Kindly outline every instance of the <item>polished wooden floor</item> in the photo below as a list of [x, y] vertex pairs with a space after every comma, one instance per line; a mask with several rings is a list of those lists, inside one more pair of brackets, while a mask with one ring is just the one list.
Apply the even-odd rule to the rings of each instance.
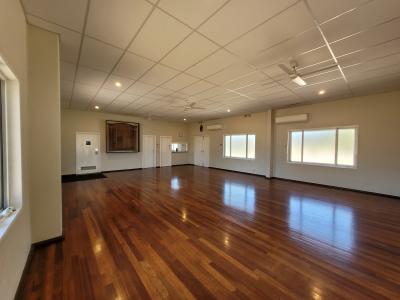
[[106, 179], [76, 182], [63, 184], [63, 200], [65, 241], [36, 249], [23, 287], [22, 299], [263, 299], [400, 299], [400, 200], [279, 180], [267, 180], [261, 177], [190, 166], [108, 173]]

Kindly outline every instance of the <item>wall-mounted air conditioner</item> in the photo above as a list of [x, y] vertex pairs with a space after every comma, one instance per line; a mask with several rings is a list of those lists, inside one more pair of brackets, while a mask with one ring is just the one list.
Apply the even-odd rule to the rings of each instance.
[[219, 124], [216, 124], [212, 125], [208, 125], [206, 126], [207, 130], [211, 131], [216, 130], [221, 130], [223, 129], [223, 125]]
[[293, 115], [277, 117], [275, 119], [275, 123], [278, 124], [294, 123], [299, 122], [304, 122], [308, 121], [308, 114], [296, 114], [298, 115]]

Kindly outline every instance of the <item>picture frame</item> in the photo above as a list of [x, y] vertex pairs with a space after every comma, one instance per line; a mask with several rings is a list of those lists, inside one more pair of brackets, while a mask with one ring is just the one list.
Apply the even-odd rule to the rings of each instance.
[[112, 120], [106, 120], [106, 153], [136, 153], [140, 152], [140, 124], [135, 122], [116, 121]]

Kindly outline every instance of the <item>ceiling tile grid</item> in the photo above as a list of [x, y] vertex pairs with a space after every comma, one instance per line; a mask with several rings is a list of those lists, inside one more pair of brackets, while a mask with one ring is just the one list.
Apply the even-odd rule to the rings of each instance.
[[105, 72], [110, 72], [115, 64], [121, 56], [123, 52], [121, 49], [111, 46], [107, 44], [91, 38], [85, 37], [83, 41], [82, 50], [80, 60], [80, 64], [83, 66], [98, 70]]
[[107, 73], [80, 66], [77, 70], [75, 80], [75, 82], [93, 87], [100, 88], [102, 84], [107, 77]]
[[87, 20], [86, 34], [120, 48], [125, 48], [129, 43], [134, 35], [139, 29], [146, 18], [147, 14], [151, 11], [152, 5], [144, 0], [119, 0], [118, 2], [106, 0], [91, 0], [89, 12]]
[[228, 49], [237, 54], [243, 57], [252, 57], [261, 51], [282, 41], [295, 37], [305, 31], [311, 29], [314, 25], [313, 20], [303, 2], [298, 2], [297, 4], [291, 7], [254, 30], [245, 35], [227, 46]]
[[128, 52], [124, 54], [115, 68], [114, 73], [121, 76], [136, 80], [149, 70], [150, 68], [154, 66], [154, 62], [150, 60], [132, 53]]
[[209, 40], [197, 33], [193, 33], [164, 58], [161, 62], [169, 66], [182, 71], [192, 66], [209, 55], [218, 50], [218, 46], [213, 43]]
[[240, 0], [232, 0], [209, 20], [200, 27], [199, 31], [219, 43], [224, 45], [250, 30], [261, 23], [269, 19], [280, 12], [284, 10], [297, 1], [293, 0], [282, 0], [278, 1], [272, 0], [248, 0], [244, 1]]
[[153, 60], [157, 61], [164, 57], [167, 53], [182, 41], [192, 30], [187, 26], [160, 10], [156, 9], [145, 24], [134, 41], [129, 49], [132, 52], [143, 56]]
[[[234, 114], [304, 102], [321, 101], [387, 89], [398, 89], [399, 78], [400, 28], [400, 1], [396, 0], [245, 0], [122, 0], [117, 3], [105, 0], [22, 0], [28, 23], [60, 34], [60, 67], [62, 108], [91, 109], [97, 104], [103, 111], [158, 116], [175, 120], [186, 116], [194, 120], [226, 115], [229, 107]], [[305, 87], [298, 87], [278, 65], [287, 64], [293, 59], [297, 61], [299, 74], [308, 82]], [[177, 103], [184, 105], [187, 100], [203, 105], [206, 109], [183, 111], [170, 104]], [[325, 95], [319, 95], [318, 90], [326, 90]], [[325, 69], [337, 64], [336, 69]]]

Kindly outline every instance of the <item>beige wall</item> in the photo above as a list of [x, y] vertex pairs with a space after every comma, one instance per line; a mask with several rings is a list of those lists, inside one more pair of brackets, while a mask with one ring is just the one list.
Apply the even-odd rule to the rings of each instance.
[[[276, 110], [274, 116], [281, 116], [302, 113], [308, 113], [312, 116], [310, 122], [294, 124], [276, 125], [274, 129], [274, 176], [284, 178], [342, 187], [400, 196], [399, 180], [400, 176], [400, 92], [392, 92], [323, 103]], [[301, 165], [287, 164], [287, 137], [289, 129], [318, 128], [336, 126], [359, 125], [358, 148], [358, 169], [349, 169]]]
[[[399, 195], [400, 191], [396, 185], [396, 180], [400, 175], [400, 161], [397, 156], [400, 151], [400, 138], [399, 134], [400, 122], [398, 116], [400, 109], [400, 92], [388, 93], [295, 107], [275, 110], [274, 117], [301, 113], [309, 113], [311, 118], [308, 122], [291, 124], [273, 125], [270, 111], [253, 114], [249, 117], [239, 116], [209, 121], [205, 122], [203, 134], [199, 130], [199, 123], [189, 124], [188, 129], [181, 123], [150, 121], [127, 116], [119, 116], [97, 113], [66, 110], [62, 112], [63, 126], [63, 174], [75, 173], [75, 131], [97, 131], [102, 132], [102, 148], [104, 153], [104, 120], [113, 119], [131, 121], [139, 121], [142, 125], [142, 134], [169, 135], [174, 136], [174, 141], [186, 141], [190, 143], [188, 155], [184, 154], [173, 154], [173, 164], [193, 163], [193, 136], [198, 135], [210, 135], [210, 167], [219, 168], [263, 175], [270, 177], [278, 177], [362, 190], [387, 194]], [[288, 130], [300, 128], [317, 128], [346, 125], [359, 125], [358, 169], [348, 169], [329, 167], [288, 164], [286, 155], [287, 151], [286, 147]], [[256, 133], [256, 160], [246, 160], [223, 158], [223, 135], [237, 133]], [[141, 154], [107, 154], [103, 153], [103, 169], [108, 170], [130, 168], [139, 168], [141, 164]], [[220, 124], [224, 126], [224, 130], [212, 131], [207, 131], [206, 126], [212, 124]], [[185, 134], [183, 138], [176, 137], [180, 130]]]
[[6, 137], [9, 143], [9, 157], [12, 162], [9, 166], [9, 192], [10, 200], [17, 209], [14, 220], [0, 236], [0, 289], [1, 299], [13, 299], [23, 270], [30, 247], [31, 241], [30, 212], [29, 208], [28, 161], [29, 150], [28, 139], [29, 134], [28, 127], [27, 67], [26, 23], [23, 12], [19, 1], [11, 0], [0, 0], [0, 55], [16, 77], [7, 83], [8, 87], [7, 96], [10, 101], [7, 110], [9, 121], [7, 125], [10, 134]]
[[[210, 167], [213, 167], [262, 175], [269, 176], [269, 152], [271, 139], [268, 129], [270, 122], [270, 112], [254, 113], [249, 117], [240, 116], [208, 121], [203, 123], [204, 129], [203, 133], [200, 132], [198, 123], [190, 124], [190, 133], [192, 137], [191, 141], [191, 145], [193, 145], [193, 136], [198, 135], [208, 135], [210, 138]], [[230, 134], [238, 134], [243, 133], [256, 134], [256, 159], [252, 160], [225, 158], [223, 156], [223, 136]], [[223, 130], [209, 131], [205, 127], [212, 124], [219, 124], [223, 125]], [[190, 162], [193, 163], [193, 147], [190, 147]]]
[[[188, 131], [188, 126], [184, 123], [155, 120], [149, 120], [142, 118], [130, 116], [95, 112], [71, 110], [62, 110], [61, 118], [62, 122], [62, 174], [75, 174], [76, 166], [76, 132], [100, 132], [101, 154], [101, 165], [103, 171], [142, 168], [142, 153], [105, 153], [105, 147], [106, 138], [105, 135], [105, 120], [129, 121], [140, 123], [140, 135], [157, 135], [157, 146], [159, 145], [159, 136], [172, 136], [173, 142], [189, 142]], [[188, 153], [172, 153], [172, 165], [188, 163]], [[159, 147], [157, 147], [157, 163], [159, 160]]]
[[[271, 111], [254, 114], [249, 119], [241, 116], [208, 121], [204, 123], [204, 128], [210, 124], [222, 124], [225, 129], [216, 131], [204, 131], [200, 133], [198, 123], [190, 124], [191, 145], [193, 145], [193, 135], [210, 135], [210, 166], [225, 169], [264, 175], [268, 177], [277, 177], [335, 186], [400, 196], [400, 189], [397, 184], [400, 177], [400, 161], [399, 157], [400, 149], [400, 92], [392, 92], [361, 97], [274, 110], [271, 117]], [[291, 164], [287, 163], [287, 134], [290, 129], [319, 128], [346, 125], [355, 125], [359, 126], [358, 151], [358, 165], [356, 169], [349, 169], [330, 167]], [[223, 158], [223, 135], [233, 133], [256, 133], [256, 161]], [[308, 122], [290, 124], [274, 125], [272, 119], [277, 116], [294, 115], [292, 114], [309, 113], [311, 117]], [[190, 154], [189, 161], [193, 164], [193, 147], [190, 147]]]
[[61, 172], [61, 156], [60, 143], [61, 139], [60, 118], [59, 40], [57, 34], [29, 25], [28, 29], [29, 67], [28, 71], [29, 91], [30, 129], [31, 146], [30, 150], [31, 176], [31, 199], [32, 243], [53, 238], [62, 235], [62, 219], [61, 184], [60, 180]]

